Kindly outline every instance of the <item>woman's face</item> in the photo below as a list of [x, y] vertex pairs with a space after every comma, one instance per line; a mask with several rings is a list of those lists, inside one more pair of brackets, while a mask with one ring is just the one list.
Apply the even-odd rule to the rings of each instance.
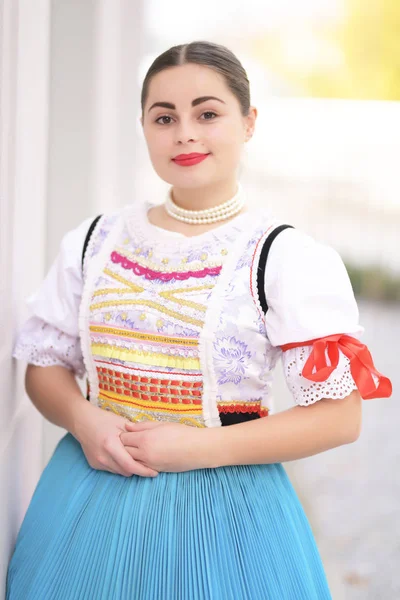
[[[242, 115], [240, 105], [235, 95], [229, 89], [223, 77], [210, 68], [195, 64], [187, 64], [169, 68], [155, 75], [150, 81], [147, 99], [143, 111], [142, 123], [151, 161], [156, 172], [162, 179], [177, 188], [193, 188], [211, 185], [235, 177], [239, 165], [244, 143], [252, 134], [257, 113], [255, 108], [251, 108], [247, 117]], [[199, 154], [199, 157], [187, 157], [191, 154]]]

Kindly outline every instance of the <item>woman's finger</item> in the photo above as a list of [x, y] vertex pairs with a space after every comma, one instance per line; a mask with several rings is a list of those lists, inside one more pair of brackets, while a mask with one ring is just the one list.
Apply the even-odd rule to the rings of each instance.
[[144, 457], [142, 451], [138, 448], [128, 446], [125, 447], [126, 450], [132, 458], [136, 461], [142, 461]]
[[129, 454], [121, 442], [119, 445], [113, 446], [109, 451], [112, 457], [124, 471], [128, 471], [130, 475], [134, 474], [146, 477], [154, 477], [158, 475], [158, 472], [135, 461]]
[[98, 470], [106, 471], [115, 474], [127, 476], [130, 476], [130, 473], [122, 470], [120, 466], [116, 462], [108, 453], [104, 460], [105, 461], [98, 462], [91, 465], [93, 469]]
[[121, 471], [121, 470], [115, 462], [109, 456], [109, 466], [104, 470], [106, 470], [111, 473], [124, 476], [128, 476], [130, 475], [126, 473]]
[[117, 474], [127, 477], [130, 477], [132, 474], [130, 469], [123, 468], [118, 462], [114, 460], [111, 455], [108, 455], [108, 461], [110, 468], [109, 470], [114, 473]]
[[119, 436], [120, 439], [122, 443], [125, 447], [129, 446], [139, 448], [140, 444], [140, 438], [137, 434], [139, 433], [137, 432], [122, 432]]
[[162, 425], [163, 423], [158, 422], [142, 421], [140, 422], [126, 422], [125, 425], [126, 430], [134, 432], [135, 431], [142, 431], [146, 430], [153, 429]]

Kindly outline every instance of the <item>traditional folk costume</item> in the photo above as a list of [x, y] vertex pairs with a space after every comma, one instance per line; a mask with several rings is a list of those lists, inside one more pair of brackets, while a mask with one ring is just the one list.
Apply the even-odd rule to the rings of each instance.
[[[206, 233], [191, 237], [159, 228], [148, 221], [149, 202], [100, 217], [92, 231], [82, 267], [82, 250], [92, 218], [64, 236], [59, 255], [38, 292], [29, 301], [33, 314], [19, 333], [14, 356], [39, 366], [62, 365], [87, 378], [90, 402], [133, 421], [150, 420], [175, 422], [195, 427], [222, 427], [257, 418], [267, 418], [273, 411], [271, 384], [274, 367], [281, 357], [286, 380], [296, 404], [306, 407], [324, 398], [344, 398], [358, 388], [365, 399], [390, 395], [390, 382], [375, 370], [369, 352], [358, 339], [361, 333], [357, 307], [347, 272], [337, 252], [293, 228], [283, 229], [268, 213], [248, 211]], [[60, 441], [39, 482], [19, 534], [8, 575], [8, 600], [322, 600], [331, 598], [318, 550], [307, 517], [281, 463], [222, 467], [177, 473], [161, 472], [156, 478], [126, 477], [90, 468], [78, 441], [68, 432]]]

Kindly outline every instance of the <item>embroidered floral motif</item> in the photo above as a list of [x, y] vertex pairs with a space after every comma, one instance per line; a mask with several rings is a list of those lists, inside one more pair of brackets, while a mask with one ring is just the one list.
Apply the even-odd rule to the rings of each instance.
[[159, 320], [156, 325], [158, 331], [168, 335], [174, 335], [178, 336], [197, 337], [198, 335], [198, 331], [184, 326], [179, 324], [164, 320]]
[[248, 378], [245, 374], [251, 355], [247, 345], [239, 340], [235, 336], [223, 337], [216, 340], [213, 345], [216, 352], [215, 358], [216, 362], [219, 367], [219, 372], [218, 383], [223, 384], [228, 382], [238, 384], [244, 379]]
[[254, 237], [248, 241], [245, 251], [241, 256], [236, 266], [235, 271], [238, 271], [245, 267], [250, 268], [252, 263], [252, 259], [254, 251], [254, 247], [259, 236]]
[[107, 237], [111, 228], [117, 219], [117, 215], [109, 215], [100, 219], [99, 223], [100, 227], [99, 229], [96, 228], [94, 235], [90, 239], [86, 254], [88, 256], [91, 258], [98, 254], [99, 251]]
[[[208, 254], [212, 254], [212, 249], [210, 245], [205, 245], [205, 246], [194, 248], [189, 249], [187, 253], [185, 258], [188, 259], [184, 262], [188, 262], [201, 261], [206, 260]], [[202, 256], [206, 255], [205, 258]]]

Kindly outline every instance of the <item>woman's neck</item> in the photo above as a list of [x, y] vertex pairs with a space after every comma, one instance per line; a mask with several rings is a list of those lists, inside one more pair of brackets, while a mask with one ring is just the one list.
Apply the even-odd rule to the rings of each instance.
[[201, 210], [214, 207], [226, 202], [235, 196], [238, 190], [238, 185], [236, 179], [235, 180], [218, 184], [211, 186], [206, 186], [199, 188], [184, 188], [172, 187], [172, 200], [180, 207], [189, 210]]

